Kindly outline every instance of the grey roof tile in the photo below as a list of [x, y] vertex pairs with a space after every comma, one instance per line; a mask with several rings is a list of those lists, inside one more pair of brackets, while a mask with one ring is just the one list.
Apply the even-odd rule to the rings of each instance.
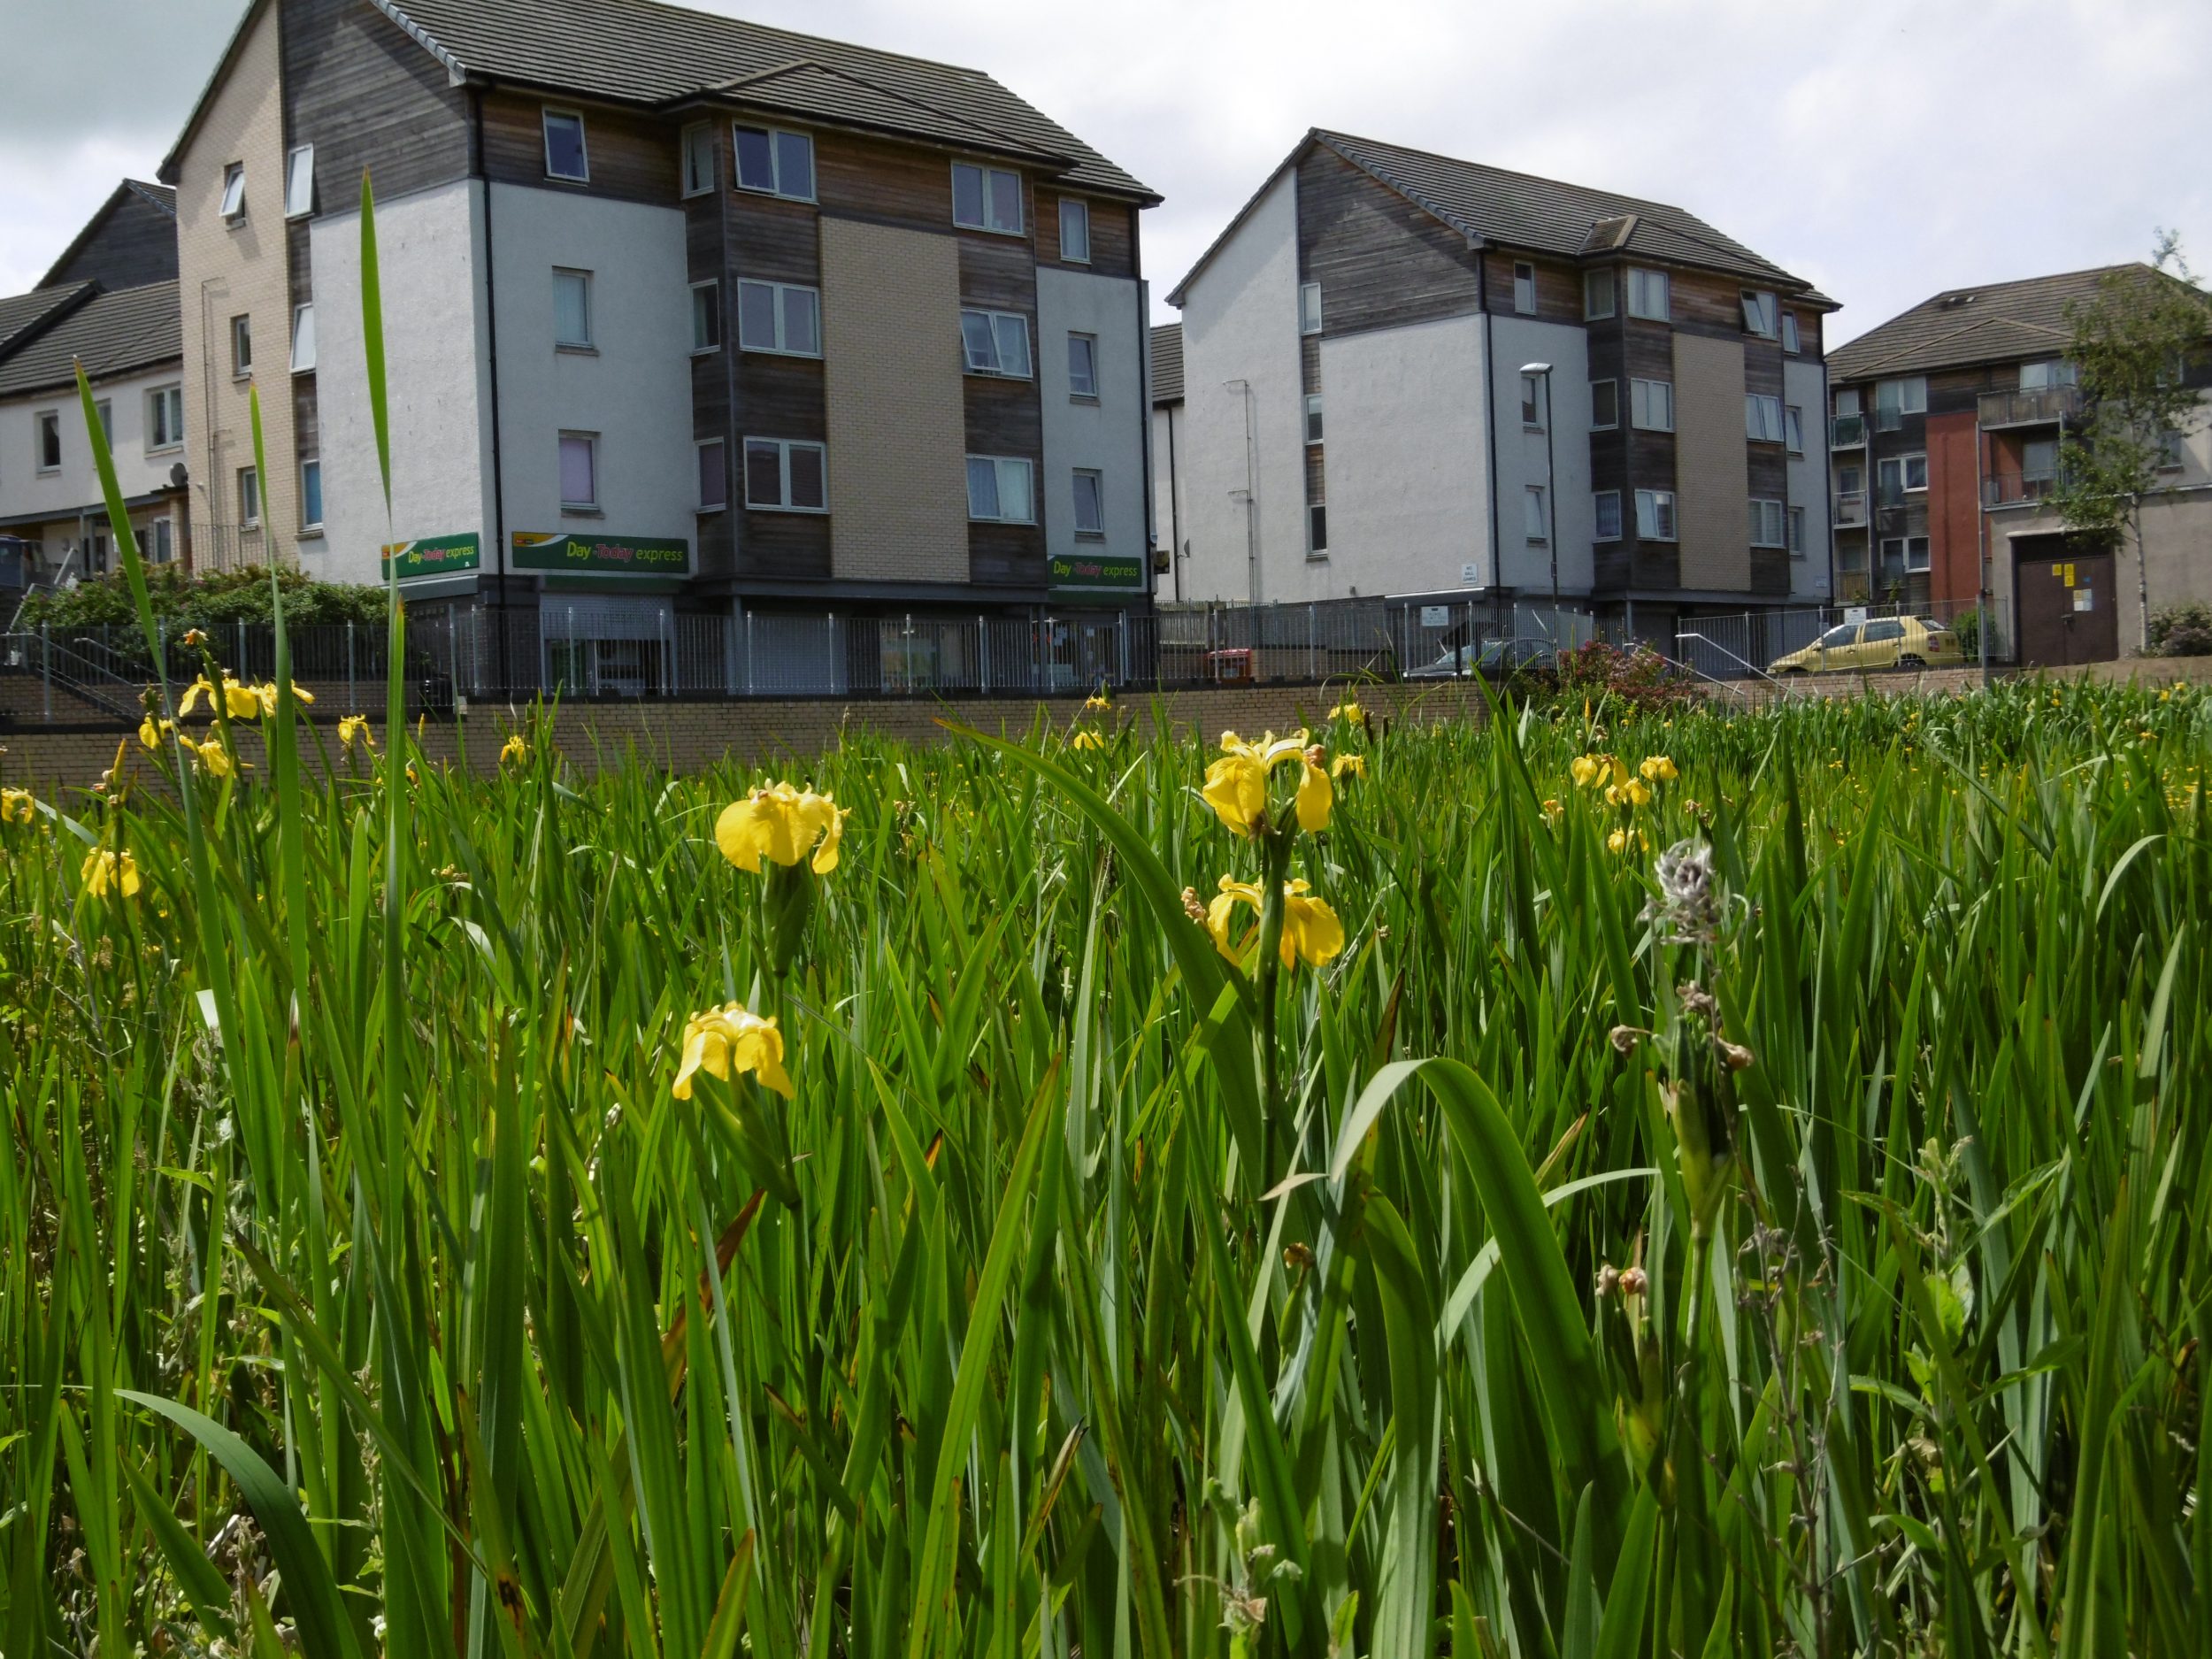
[[1155, 326], [1151, 330], [1153, 403], [1156, 406], [1184, 401], [1183, 326], [1179, 323]]
[[75, 360], [82, 359], [88, 378], [96, 379], [149, 367], [181, 357], [181, 332], [178, 283], [168, 281], [99, 295], [0, 361], [0, 396], [66, 388], [73, 381]]
[[2071, 334], [2065, 319], [2068, 305], [2093, 299], [2101, 282], [2115, 273], [2135, 273], [2148, 280], [2156, 274], [2151, 266], [2139, 262], [1943, 291], [1826, 354], [1832, 381], [1839, 382], [2055, 355], [2065, 350]]
[[0, 361], [4, 359], [25, 335], [66, 307], [82, 302], [96, 287], [88, 280], [36, 289], [19, 296], [0, 298]]

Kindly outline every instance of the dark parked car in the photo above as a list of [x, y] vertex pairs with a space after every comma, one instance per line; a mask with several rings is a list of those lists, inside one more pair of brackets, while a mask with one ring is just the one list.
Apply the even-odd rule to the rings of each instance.
[[1448, 651], [1434, 662], [1405, 671], [1406, 679], [1453, 679], [1478, 676], [1494, 680], [1536, 673], [1549, 673], [1555, 670], [1555, 648], [1547, 640], [1492, 640], [1478, 645], [1463, 645]]

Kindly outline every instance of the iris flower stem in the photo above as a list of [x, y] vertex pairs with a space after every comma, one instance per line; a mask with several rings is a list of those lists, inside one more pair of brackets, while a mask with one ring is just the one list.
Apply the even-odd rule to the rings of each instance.
[[1270, 1162], [1259, 1173], [1262, 1188], [1272, 1184], [1272, 1134], [1281, 1105], [1278, 1031], [1278, 986], [1285, 914], [1284, 890], [1294, 832], [1290, 811], [1286, 810], [1282, 821], [1271, 826], [1263, 837], [1262, 915], [1256, 966], [1261, 1025], [1263, 1151]]

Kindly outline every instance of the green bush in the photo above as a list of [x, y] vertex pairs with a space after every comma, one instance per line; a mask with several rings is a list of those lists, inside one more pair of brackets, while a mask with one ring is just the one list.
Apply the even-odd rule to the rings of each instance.
[[[271, 586], [267, 568], [249, 568], [191, 575], [173, 566], [149, 570], [148, 580], [155, 614], [172, 628], [213, 627], [242, 622], [265, 624], [271, 620]], [[19, 626], [34, 630], [42, 626], [60, 630], [137, 626], [129, 588], [119, 572], [79, 583], [74, 588], [34, 595], [25, 605]], [[296, 626], [357, 623], [382, 626], [386, 596], [382, 587], [325, 582], [281, 568], [276, 572], [288, 624]]]
[[2147, 630], [2152, 654], [2170, 657], [2212, 656], [2212, 605], [2200, 601], [2187, 601], [2161, 608], [2153, 613]]

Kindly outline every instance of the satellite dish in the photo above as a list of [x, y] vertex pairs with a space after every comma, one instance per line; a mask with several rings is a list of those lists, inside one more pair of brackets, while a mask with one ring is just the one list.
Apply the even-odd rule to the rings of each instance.
[[171, 487], [182, 489], [186, 485], [188, 478], [188, 472], [184, 463], [180, 461], [173, 464], [168, 475]]

